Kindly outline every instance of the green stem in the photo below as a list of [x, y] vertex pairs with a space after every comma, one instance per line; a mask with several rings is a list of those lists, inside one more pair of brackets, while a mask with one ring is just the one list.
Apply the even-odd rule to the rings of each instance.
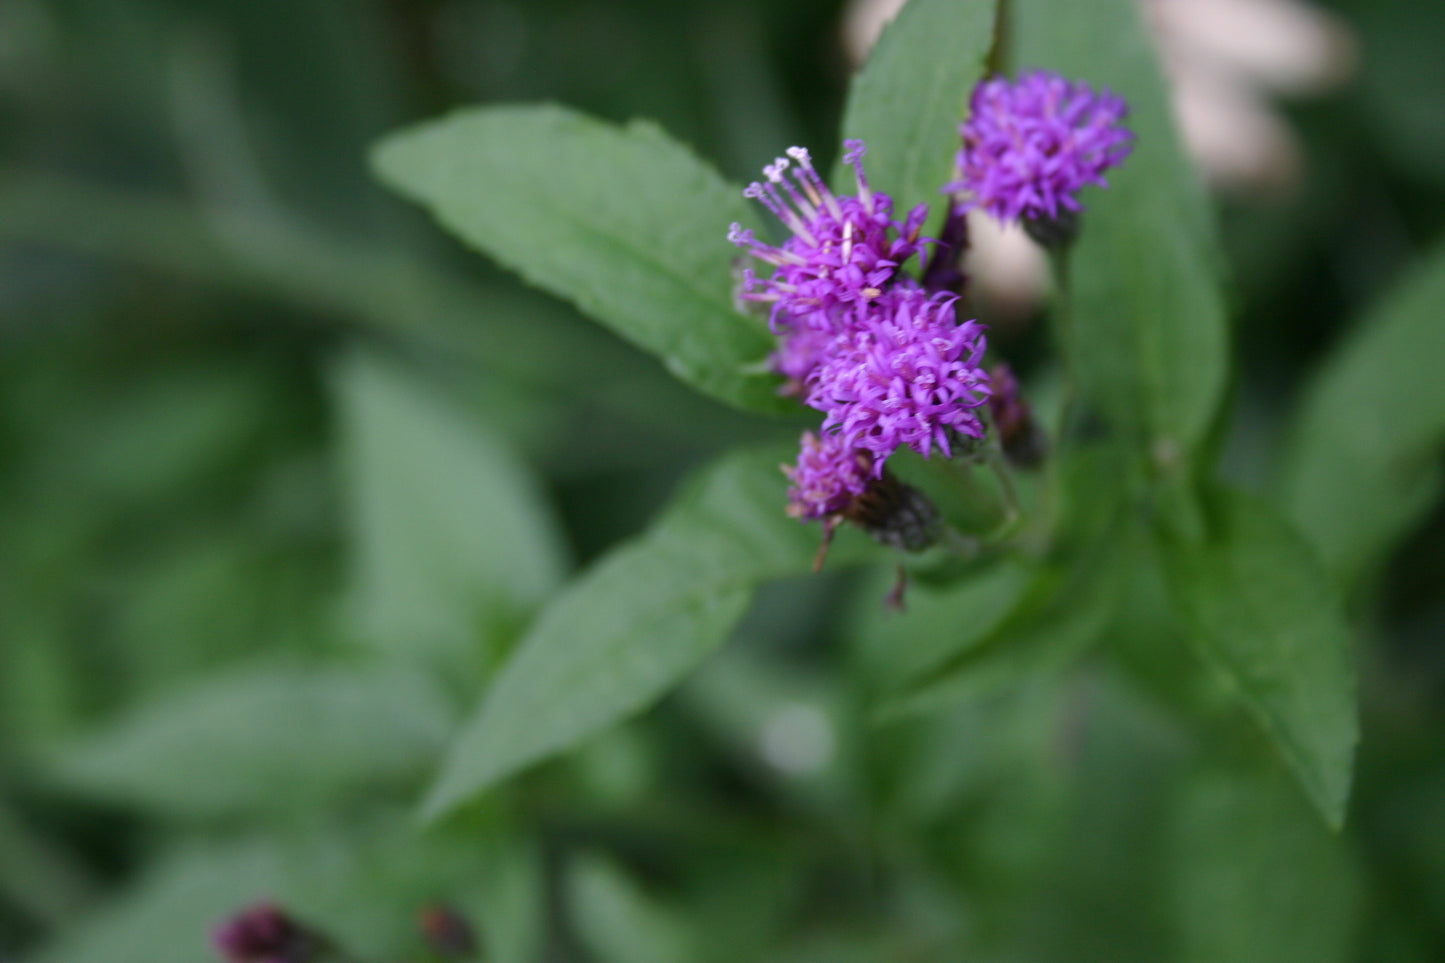
[[1008, 531], [1023, 515], [1022, 508], [1013, 479], [1011, 471], [1001, 449], [995, 440], [984, 447], [983, 458], [997, 478], [1003, 495], [1006, 515], [999, 528]]
[[1062, 380], [1059, 409], [1047, 467], [1047, 483], [1045, 487], [1045, 502], [1048, 506], [1044, 525], [1047, 530], [1055, 529], [1062, 513], [1063, 495], [1063, 463], [1072, 441], [1079, 397], [1073, 352], [1074, 332], [1069, 269], [1069, 246], [1050, 250], [1049, 255], [1054, 283], [1054, 294], [1051, 313], [1054, 341], [1062, 363]]
[[1056, 433], [1056, 449], [1063, 450], [1070, 434], [1078, 394], [1075, 364], [1073, 354], [1074, 333], [1068, 259], [1070, 247], [1049, 251], [1055, 291], [1051, 312], [1056, 346], [1063, 363], [1063, 383], [1059, 416]]

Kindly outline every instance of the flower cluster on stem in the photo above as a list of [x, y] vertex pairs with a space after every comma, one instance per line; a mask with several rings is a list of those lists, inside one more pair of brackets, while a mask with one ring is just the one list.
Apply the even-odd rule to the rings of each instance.
[[771, 304], [770, 324], [780, 343], [771, 365], [788, 380], [785, 389], [824, 414], [820, 435], [804, 434], [798, 464], [784, 468], [790, 482], [789, 513], [808, 521], [854, 516], [860, 504], [905, 504], [905, 499], [867, 499], [871, 488], [884, 483], [886, 461], [899, 446], [908, 446], [926, 457], [936, 450], [950, 458], [958, 442], [982, 438], [984, 425], [974, 410], [989, 400], [989, 380], [980, 366], [986, 343], [981, 324], [956, 319], [954, 295], [928, 293], [904, 268], [929, 242], [920, 235], [929, 210], [920, 204], [901, 222], [893, 219], [893, 198], [871, 188], [863, 164], [865, 148], [861, 141], [847, 141], [844, 163], [853, 169], [857, 195], [837, 195], [821, 180], [806, 149], [795, 147], [764, 169], [765, 180], [750, 184], [744, 195], [763, 204], [791, 234], [781, 245], [769, 245], [734, 223], [728, 238], [773, 271], [765, 278], [744, 270], [740, 299]]
[[[767, 276], [746, 268], [741, 275], [739, 299], [770, 305], [769, 324], [780, 343], [769, 364], [786, 379], [782, 391], [824, 414], [819, 433], [805, 432], [796, 464], [782, 468], [790, 480], [788, 514], [825, 523], [825, 542], [842, 519], [855, 521], [885, 543], [915, 551], [931, 543], [939, 524], [928, 498], [893, 479], [885, 465], [897, 449], [907, 447], [925, 457], [975, 450], [986, 434], [985, 411], [1004, 427], [1021, 463], [1044, 449], [1010, 370], [998, 367], [999, 386], [982, 366], [987, 345], [983, 325], [957, 316], [965, 277], [958, 268], [958, 249], [967, 245], [966, 211], [980, 207], [1002, 221], [1021, 221], [1044, 243], [1067, 243], [1076, 228], [1077, 192], [1088, 183], [1105, 185], [1104, 173], [1130, 153], [1133, 135], [1120, 125], [1127, 109], [1122, 99], [1047, 72], [1033, 72], [1013, 83], [995, 77], [976, 86], [957, 161], [957, 179], [942, 189], [953, 195], [941, 242], [921, 237], [929, 208], [920, 204], [898, 222], [891, 197], [872, 188], [864, 171], [862, 141], [845, 141], [844, 165], [852, 168], [857, 194], [836, 195], [820, 177], [806, 148], [794, 147], [764, 169], [764, 179], [748, 186], [743, 195], [760, 203], [786, 227], [788, 237], [774, 246], [734, 223], [728, 238], [754, 258]], [[932, 243], [928, 266], [910, 269], [909, 262]]]
[[1086, 83], [1069, 81], [1054, 72], [1031, 71], [1012, 82], [998, 76], [978, 84], [971, 97], [969, 118], [961, 127], [962, 147], [957, 156], [957, 179], [944, 189], [957, 195], [964, 209], [981, 208], [1003, 223], [1070, 223], [1081, 208], [1077, 193], [1088, 184], [1106, 187], [1105, 171], [1120, 164], [1131, 153], [1134, 134], [1121, 125], [1127, 113], [1126, 101], [1106, 90], [1097, 93]]

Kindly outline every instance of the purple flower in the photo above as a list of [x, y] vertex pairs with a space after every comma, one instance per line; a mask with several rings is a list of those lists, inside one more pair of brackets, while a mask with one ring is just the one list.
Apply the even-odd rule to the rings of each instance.
[[956, 322], [953, 296], [928, 294], [914, 283], [895, 285], [866, 312], [859, 312], [856, 325], [837, 337], [827, 356], [810, 375], [806, 404], [824, 412], [823, 431], [837, 434], [844, 447], [866, 451], [874, 457], [873, 474], [881, 476], [883, 463], [897, 447], [904, 444], [927, 457], [935, 445], [949, 458], [956, 436], [981, 440], [985, 429], [975, 409], [987, 401], [991, 392], [989, 378], [978, 366], [986, 347], [983, 327], [975, 321]]
[[1132, 149], [1133, 133], [1120, 125], [1128, 110], [1124, 100], [1106, 90], [1097, 94], [1084, 82], [1070, 82], [1053, 72], [1037, 71], [1023, 74], [1015, 84], [998, 77], [980, 83], [973, 92], [969, 118], [960, 128], [964, 144], [957, 158], [958, 179], [943, 190], [960, 194], [964, 209], [982, 208], [1001, 222], [1065, 220], [1081, 209], [1076, 195], [1087, 183], [1107, 187], [1103, 172], [1121, 163]]
[[[752, 183], [743, 194], [760, 202], [782, 221], [792, 235], [780, 246], [768, 245], [734, 223], [728, 239], [774, 269], [771, 277], [764, 280], [747, 270], [739, 297], [772, 304], [771, 326], [778, 333], [808, 329], [830, 332], [837, 328], [839, 313], [852, 305], [878, 297], [903, 262], [919, 250], [923, 243], [918, 236], [927, 215], [927, 205], [918, 205], [902, 225], [892, 219], [892, 200], [888, 195], [871, 190], [861, 164], [866, 149], [861, 141], [845, 141], [845, 163], [855, 168], [858, 196], [835, 196], [818, 175], [805, 148], [795, 147], [764, 169], [766, 181]], [[785, 175], [795, 161], [791, 182]]]
[[805, 432], [801, 439], [801, 451], [796, 465], [781, 468], [790, 481], [788, 514], [804, 520], [813, 520], [842, 514], [868, 487], [872, 461], [869, 455], [847, 447], [835, 436], [826, 435], [821, 438], [811, 432]]
[[782, 374], [787, 380], [780, 390], [781, 394], [802, 397], [806, 392], [806, 383], [809, 376], [826, 355], [836, 338], [835, 334], [806, 328], [795, 330], [786, 329], [779, 334], [780, 347], [770, 358], [771, 369]]

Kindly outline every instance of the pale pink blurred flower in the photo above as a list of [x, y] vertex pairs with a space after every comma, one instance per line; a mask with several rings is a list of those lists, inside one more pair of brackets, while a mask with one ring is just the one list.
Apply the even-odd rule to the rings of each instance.
[[1306, 97], [1324, 94], [1351, 78], [1356, 64], [1354, 36], [1338, 18], [1302, 0], [1145, 0], [1149, 20], [1173, 86], [1174, 106], [1186, 144], [1206, 180], [1217, 190], [1235, 193], [1285, 193], [1298, 183], [1303, 163], [1298, 137], [1270, 103], [1271, 96]]
[[[1270, 99], [1318, 96], [1338, 87], [1353, 75], [1357, 57], [1355, 36], [1339, 18], [1304, 0], [1141, 0], [1172, 86], [1173, 106], [1186, 147], [1209, 187], [1224, 194], [1264, 196], [1288, 193], [1300, 180], [1304, 156], [1297, 135], [1272, 105]], [[1024, 314], [1044, 295], [1048, 273], [1042, 252], [1019, 230], [1000, 230], [984, 218], [970, 217], [971, 248], [965, 262], [979, 299], [1006, 317]], [[850, 0], [841, 26], [844, 49], [854, 64], [861, 64], [884, 26], [902, 8], [906, 0]]]

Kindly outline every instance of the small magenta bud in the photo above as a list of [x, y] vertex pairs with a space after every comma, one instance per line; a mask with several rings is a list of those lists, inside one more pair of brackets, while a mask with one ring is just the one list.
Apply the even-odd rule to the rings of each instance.
[[1010, 462], [1024, 468], [1037, 467], [1047, 454], [1048, 440], [1035, 418], [1031, 407], [1022, 397], [1019, 384], [1009, 365], [1001, 363], [991, 368], [990, 377], [994, 391], [989, 400], [989, 408], [1004, 454]]
[[311, 963], [320, 959], [328, 949], [328, 940], [299, 923], [282, 909], [271, 903], [258, 903], [236, 914], [217, 927], [212, 934], [212, 943], [228, 963]]
[[967, 278], [961, 267], [962, 257], [969, 247], [968, 225], [965, 209], [958, 205], [952, 205], [921, 278], [922, 287], [930, 294], [944, 293], [958, 295], [963, 295], [967, 282]]
[[453, 908], [438, 903], [423, 908], [418, 915], [418, 927], [429, 948], [444, 959], [453, 960], [473, 960], [477, 954], [477, 942], [471, 924]]

